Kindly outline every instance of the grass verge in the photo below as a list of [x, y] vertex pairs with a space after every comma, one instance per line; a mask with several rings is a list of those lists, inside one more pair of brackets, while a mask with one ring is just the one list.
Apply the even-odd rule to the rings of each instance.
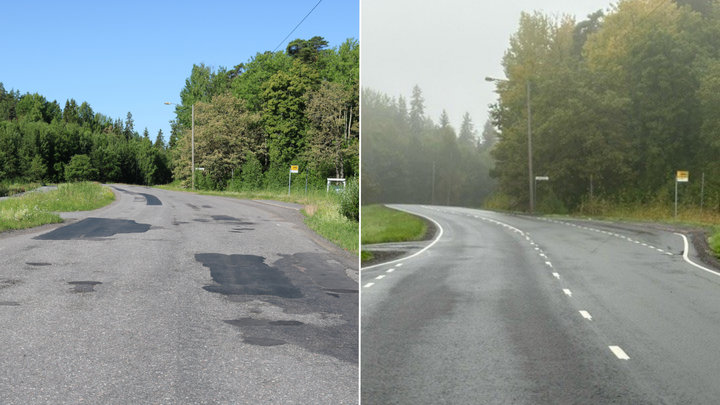
[[393, 210], [381, 205], [371, 205], [369, 206], [363, 206], [361, 214], [362, 220], [362, 227], [361, 244], [366, 244], [396, 242], [421, 240], [427, 231], [427, 224], [420, 218], [401, 211]]
[[50, 223], [59, 223], [63, 221], [56, 212], [82, 211], [93, 210], [110, 204], [115, 198], [111, 190], [98, 184], [86, 183], [59, 184], [57, 190], [41, 193], [29, 193], [22, 196], [0, 201], [0, 231], [15, 229], [24, 229]]
[[714, 233], [710, 236], [708, 240], [710, 248], [712, 249], [715, 255], [719, 260], [720, 258], [720, 227], [716, 227]]
[[[340, 199], [338, 193], [328, 193], [324, 190], [311, 190], [306, 193], [293, 190], [289, 196], [287, 189], [277, 190], [253, 190], [237, 192], [233, 191], [194, 191], [202, 195], [213, 195], [244, 199], [271, 200], [301, 204], [305, 207], [302, 212], [305, 217], [304, 223], [315, 232], [343, 249], [355, 254], [359, 254], [359, 223], [348, 219], [340, 214]], [[176, 191], [191, 191], [173, 184], [154, 186], [161, 189]]]

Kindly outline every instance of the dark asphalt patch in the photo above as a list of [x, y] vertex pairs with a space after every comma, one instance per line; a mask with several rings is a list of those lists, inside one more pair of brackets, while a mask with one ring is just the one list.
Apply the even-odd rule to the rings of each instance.
[[342, 294], [358, 294], [359, 292], [358, 290], [348, 289], [325, 289], [325, 291]]
[[209, 222], [209, 220], [205, 219], [193, 219], [193, 221], [197, 222], [201, 222], [206, 223], [204, 222]]
[[201, 209], [197, 206], [192, 204], [186, 203], [186, 205], [194, 210], [198, 211]]
[[137, 193], [140, 195], [146, 198], [146, 205], [162, 205], [162, 203], [156, 196], [148, 194], [142, 193]]
[[213, 207], [208, 205], [204, 205], [201, 207], [208, 209], [214, 208]]
[[94, 286], [99, 284], [103, 284], [101, 282], [93, 281], [73, 281], [67, 283], [74, 286], [74, 292], [94, 292]]
[[51, 264], [52, 263], [38, 262], [26, 262], [27, 265], [34, 266], [50, 266]]
[[229, 216], [225, 215], [211, 215], [211, 216], [214, 220], [221, 221], [226, 221], [239, 222], [240, 220], [234, 217]]
[[264, 257], [252, 255], [229, 255], [209, 253], [195, 255], [195, 259], [205, 267], [209, 268], [214, 282], [218, 284], [203, 287], [206, 291], [229, 295], [269, 295], [284, 298], [300, 298], [304, 296], [299, 288], [295, 287], [287, 276], [280, 270], [264, 263]]
[[261, 319], [249, 318], [242, 318], [235, 320], [227, 320], [223, 322], [239, 327], [248, 326], [268, 326], [266, 325], [275, 326], [297, 326], [304, 325], [304, 323], [299, 321], [286, 320], [272, 321], [265, 320]]
[[7, 301], [0, 301], [0, 306], [17, 306], [21, 305], [17, 302]]
[[176, 221], [172, 223], [172, 225], [176, 225], [175, 226], [189, 223], [190, 222]]
[[146, 232], [150, 229], [151, 225], [138, 223], [133, 220], [98, 218], [87, 218], [72, 224], [58, 228], [50, 232], [35, 237], [32, 239], [43, 240], [67, 240], [111, 237], [120, 233], [142, 233]]

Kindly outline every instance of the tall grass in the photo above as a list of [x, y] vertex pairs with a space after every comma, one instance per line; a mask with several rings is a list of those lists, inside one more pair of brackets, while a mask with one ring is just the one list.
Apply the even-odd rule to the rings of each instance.
[[24, 229], [49, 223], [59, 223], [63, 221], [56, 212], [83, 211], [96, 209], [110, 204], [115, 198], [113, 193], [109, 188], [93, 183], [74, 183], [70, 184], [60, 184], [57, 190], [46, 192], [34, 192], [0, 201], [0, 231], [11, 229]]

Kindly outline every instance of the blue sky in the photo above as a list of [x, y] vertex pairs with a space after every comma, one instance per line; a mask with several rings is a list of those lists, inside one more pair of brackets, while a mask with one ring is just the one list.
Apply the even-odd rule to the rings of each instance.
[[223, 66], [230, 68], [247, 61], [258, 52], [282, 50], [295, 38], [309, 39], [314, 36], [323, 36], [331, 47], [338, 46], [348, 38], [359, 38], [359, 0], [323, 0], [289, 38], [283, 40], [319, 1], [312, 0], [226, 1], [77, 1], [28, 1], [4, 1], [2, 19], [5, 38], [0, 44], [0, 81], [8, 91], [12, 89], [44, 95], [49, 101], [57, 100], [63, 108], [67, 99], [74, 98], [79, 104], [86, 100], [93, 109], [114, 119], [126, 117], [128, 110], [133, 114], [135, 129], [141, 134], [146, 126], [153, 141], [161, 128], [167, 142], [170, 130], [169, 120], [174, 119], [174, 106], [165, 106], [164, 101], [180, 103], [179, 94], [191, 72], [193, 64], [203, 63], [216, 68]]

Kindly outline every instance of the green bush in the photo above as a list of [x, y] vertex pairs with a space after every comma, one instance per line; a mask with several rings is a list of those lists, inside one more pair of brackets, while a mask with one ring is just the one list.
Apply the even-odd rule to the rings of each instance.
[[87, 155], [74, 155], [65, 167], [65, 177], [67, 181], [90, 181], [95, 180], [98, 175], [97, 169], [93, 168], [90, 159]]
[[354, 177], [349, 179], [346, 187], [341, 194], [340, 209], [340, 213], [347, 218], [355, 221], [359, 221], [359, 186], [357, 178]]

